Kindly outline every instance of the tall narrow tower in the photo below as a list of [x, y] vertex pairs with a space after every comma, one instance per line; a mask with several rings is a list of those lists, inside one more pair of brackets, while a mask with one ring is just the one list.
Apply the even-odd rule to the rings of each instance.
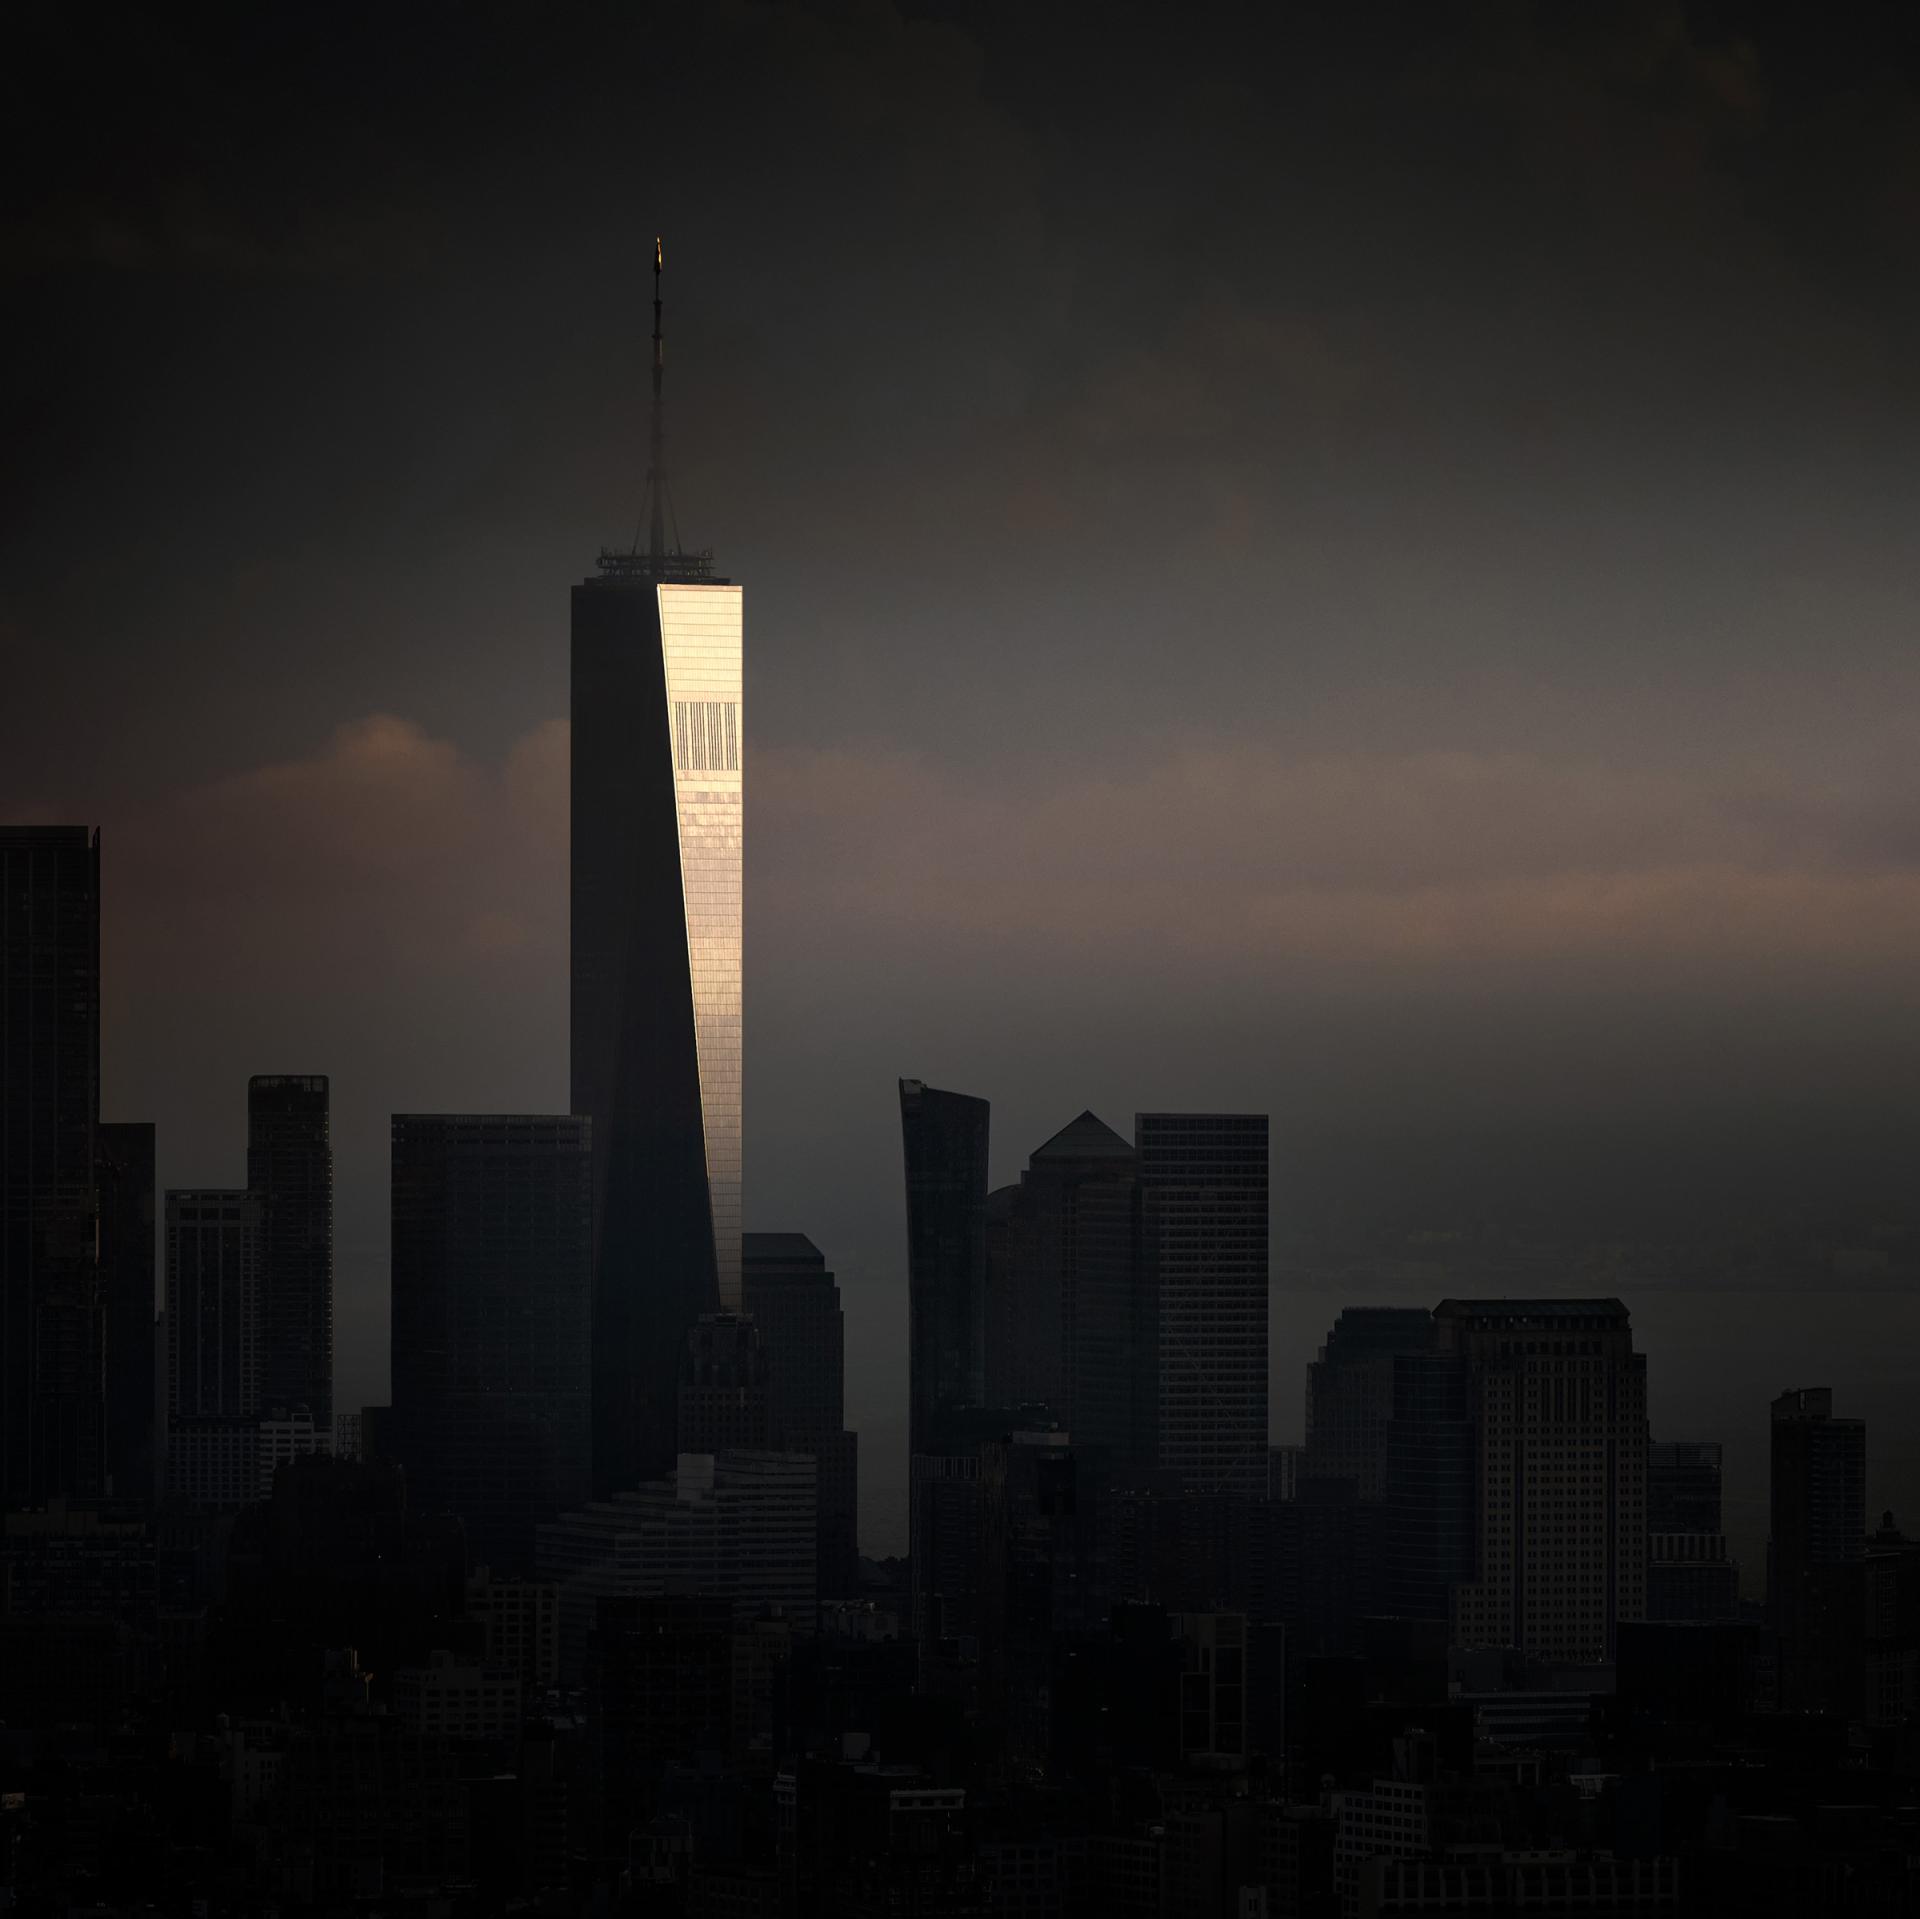
[[678, 1367], [687, 1329], [703, 1314], [740, 1309], [743, 751], [741, 587], [715, 577], [711, 551], [687, 552], [678, 544], [664, 462], [661, 251], [655, 242], [653, 404], [645, 547], [601, 551], [596, 574], [572, 589], [571, 1111], [593, 1119], [593, 1481], [601, 1498], [667, 1470], [673, 1456]]

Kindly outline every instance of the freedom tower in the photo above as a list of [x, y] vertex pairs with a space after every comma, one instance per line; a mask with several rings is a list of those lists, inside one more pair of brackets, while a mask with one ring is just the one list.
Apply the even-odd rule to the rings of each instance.
[[593, 1171], [592, 1416], [594, 1495], [601, 1498], [669, 1470], [674, 1452], [677, 1372], [686, 1330], [702, 1313], [739, 1310], [741, 1294], [742, 876], [743, 821], [742, 588], [715, 577], [711, 553], [680, 548], [663, 456], [661, 249], [655, 242], [651, 455], [644, 545], [600, 553], [596, 574], [571, 589], [571, 1111], [591, 1118]]

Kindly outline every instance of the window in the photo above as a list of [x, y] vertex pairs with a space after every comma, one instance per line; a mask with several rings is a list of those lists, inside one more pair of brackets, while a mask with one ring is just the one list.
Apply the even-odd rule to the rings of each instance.
[[674, 764], [678, 770], [693, 772], [736, 772], [740, 769], [738, 709], [737, 702], [677, 701], [673, 703]]

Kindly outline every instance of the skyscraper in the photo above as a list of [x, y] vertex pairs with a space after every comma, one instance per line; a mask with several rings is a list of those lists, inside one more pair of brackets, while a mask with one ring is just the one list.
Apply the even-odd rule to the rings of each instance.
[[307, 1408], [318, 1431], [332, 1434], [334, 1231], [329, 1081], [321, 1075], [258, 1075], [249, 1080], [247, 1182], [258, 1212], [258, 1273], [261, 1309], [261, 1405]]
[[168, 1412], [170, 1421], [210, 1417], [255, 1419], [260, 1408], [262, 1367], [257, 1220], [252, 1196], [243, 1190], [175, 1189], [166, 1193], [166, 1319], [168, 1354]]
[[767, 1370], [759, 1327], [749, 1318], [732, 1314], [703, 1315], [686, 1333], [681, 1364], [677, 1410], [678, 1446], [680, 1453], [711, 1453], [741, 1449], [766, 1450], [769, 1446]]
[[1384, 1456], [1381, 1561], [1378, 1584], [1385, 1614], [1446, 1626], [1451, 1620], [1453, 1588], [1472, 1580], [1478, 1465], [1470, 1406], [1470, 1375], [1467, 1360], [1457, 1352], [1407, 1351], [1392, 1358], [1392, 1409]]
[[659, 255], [655, 253], [654, 422], [648, 548], [601, 552], [597, 574], [572, 589], [571, 1106], [594, 1126], [594, 1486], [601, 1497], [668, 1470], [673, 1458], [676, 1387], [684, 1333], [702, 1314], [740, 1309], [743, 753], [741, 588], [714, 577], [711, 554], [667, 549], [669, 503], [662, 451]]
[[1268, 1294], [1269, 1184], [1268, 1120], [1264, 1114], [1138, 1114], [1135, 1133], [1142, 1187], [1146, 1312], [1157, 1329], [1157, 1461], [1191, 1491], [1265, 1496], [1268, 1464]]
[[908, 1237], [910, 1453], [935, 1451], [940, 1420], [949, 1411], [980, 1406], [984, 1398], [989, 1103], [982, 1099], [932, 1088], [914, 1079], [899, 1082], [904, 1154]]
[[96, 1498], [104, 1489], [104, 1333], [95, 1252], [95, 1135], [99, 1106], [100, 910], [99, 836], [83, 826], [0, 828], [0, 1174], [0, 1504], [14, 1509], [42, 1505], [49, 1497]]
[[1434, 1314], [1437, 1351], [1465, 1363], [1466, 1411], [1477, 1440], [1476, 1575], [1454, 1589], [1453, 1631], [1459, 1645], [1508, 1648], [1548, 1660], [1597, 1664], [1613, 1657], [1617, 1625], [1645, 1618], [1647, 1408], [1645, 1357], [1634, 1351], [1628, 1309], [1614, 1299], [1443, 1300]]
[[1045, 1404], [1078, 1450], [1099, 1449], [1112, 1456], [1151, 1462], [1155, 1393], [1145, 1389], [1136, 1349], [1152, 1337], [1141, 1282], [1137, 1158], [1134, 1147], [1091, 1113], [1085, 1112], [1035, 1150], [1017, 1188], [989, 1197], [987, 1397], [1000, 1405]]
[[96, 1185], [99, 1221], [100, 1294], [106, 1341], [105, 1390], [105, 1450], [108, 1485], [116, 1500], [151, 1501], [155, 1490], [155, 1298], [156, 1252], [155, 1127], [150, 1123], [102, 1122], [96, 1130]]
[[535, 1525], [586, 1499], [590, 1474], [591, 1122], [573, 1116], [396, 1114], [392, 1120], [392, 1452], [409, 1475], [410, 1501], [417, 1509], [454, 1512], [465, 1524], [472, 1561], [509, 1574], [531, 1570]]
[[858, 1436], [844, 1428], [844, 1321], [837, 1284], [819, 1249], [803, 1233], [749, 1233], [743, 1237], [743, 1304], [761, 1332], [766, 1373], [769, 1443], [778, 1449], [811, 1453], [817, 1464], [819, 1590], [828, 1598], [854, 1593], [858, 1586]]
[[1371, 1501], [1384, 1497], [1389, 1431], [1393, 1415], [1396, 1357], [1426, 1351], [1432, 1340], [1431, 1314], [1424, 1308], [1355, 1307], [1342, 1309], [1308, 1372], [1306, 1443], [1300, 1476], [1315, 1479], [1343, 1478], [1354, 1481], [1360, 1498]]
[[1860, 1609], [1860, 1596], [1849, 1575], [1866, 1556], [1866, 1428], [1863, 1419], [1834, 1417], [1832, 1388], [1818, 1387], [1785, 1391], [1772, 1402], [1770, 1426], [1770, 1525], [1768, 1609], [1779, 1642], [1781, 1705], [1788, 1710], [1834, 1710], [1840, 1695], [1847, 1617]]
[[209, 1509], [231, 1509], [257, 1497], [263, 1324], [260, 1290], [258, 1212], [254, 1196], [245, 1190], [175, 1189], [165, 1195], [165, 1310], [167, 1431], [164, 1482], [168, 1500]]

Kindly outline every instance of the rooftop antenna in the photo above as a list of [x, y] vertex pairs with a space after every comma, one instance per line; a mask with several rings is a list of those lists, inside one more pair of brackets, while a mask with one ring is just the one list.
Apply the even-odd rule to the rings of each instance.
[[663, 388], [664, 351], [661, 282], [663, 267], [663, 248], [661, 238], [657, 235], [653, 271], [653, 334], [650, 502], [650, 556], [657, 569], [665, 558], [665, 498]]

